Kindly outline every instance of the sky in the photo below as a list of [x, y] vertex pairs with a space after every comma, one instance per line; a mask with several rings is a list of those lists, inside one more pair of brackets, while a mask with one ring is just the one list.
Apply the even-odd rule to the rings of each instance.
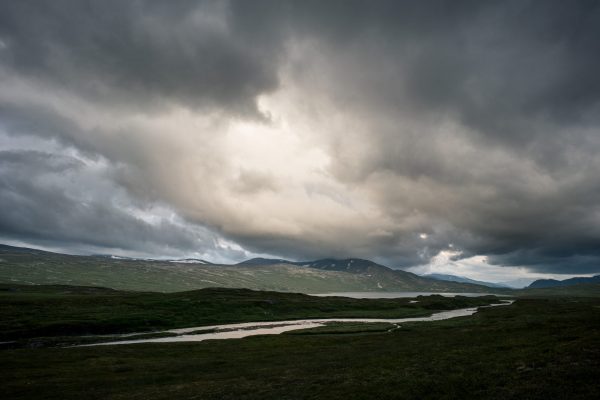
[[479, 279], [505, 280], [541, 276], [564, 277], [600, 273], [600, 6], [598, 1], [299, 1], [163, 1], [7, 0], [0, 2], [0, 242], [83, 254], [98, 253], [153, 257], [200, 257], [216, 262], [234, 262], [257, 255], [299, 260], [359, 257], [415, 272], [453, 272]]

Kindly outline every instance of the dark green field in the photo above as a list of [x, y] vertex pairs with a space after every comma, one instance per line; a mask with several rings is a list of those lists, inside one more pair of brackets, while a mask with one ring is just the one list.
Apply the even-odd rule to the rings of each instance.
[[339, 297], [316, 297], [300, 294], [217, 288], [175, 293], [155, 293], [125, 292], [102, 288], [63, 286], [28, 286], [0, 285], [0, 341], [17, 341], [20, 345], [37, 346], [61, 338], [70, 343], [74, 335], [108, 334], [146, 331], [240, 322], [272, 321], [307, 318], [349, 317], [394, 318], [425, 316], [437, 311], [489, 304], [498, 300], [493, 296], [472, 298], [466, 297], [447, 298], [440, 296], [420, 297], [417, 304], [408, 303], [412, 299], [355, 299]]
[[[192, 343], [148, 344], [78, 348], [11, 348], [8, 344], [0, 352], [1, 392], [6, 399], [406, 399], [473, 398], [511, 399], [596, 399], [600, 380], [600, 299], [557, 297], [550, 299], [520, 299], [510, 306], [483, 309], [475, 315], [445, 321], [403, 324], [399, 329], [390, 331], [382, 324], [351, 324], [330, 326], [311, 333], [299, 331], [281, 335]], [[300, 295], [225, 289], [168, 294], [124, 293], [91, 288], [45, 287], [4, 287], [0, 298], [3, 340], [29, 339], [18, 343], [22, 347], [35, 344], [39, 333], [62, 335], [74, 327], [94, 332], [115, 329], [126, 331], [249, 320], [333, 316], [392, 316], [423, 315], [439, 309], [463, 307], [468, 303], [488, 303], [491, 299], [422, 297], [419, 306], [408, 303], [408, 299], [386, 300], [321, 299]]]

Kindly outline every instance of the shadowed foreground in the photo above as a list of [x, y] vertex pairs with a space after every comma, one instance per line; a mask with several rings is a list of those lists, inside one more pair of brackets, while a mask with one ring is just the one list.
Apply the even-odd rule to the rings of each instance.
[[440, 322], [407, 324], [394, 332], [328, 333], [309, 335], [287, 335], [195, 343], [134, 345], [126, 346], [61, 349], [57, 348], [0, 350], [3, 395], [12, 399], [174, 399], [242, 399], [445, 398], [544, 399], [553, 398], [588, 399], [597, 395], [600, 375], [600, 301], [590, 299], [518, 300], [513, 306], [485, 309], [473, 316]]

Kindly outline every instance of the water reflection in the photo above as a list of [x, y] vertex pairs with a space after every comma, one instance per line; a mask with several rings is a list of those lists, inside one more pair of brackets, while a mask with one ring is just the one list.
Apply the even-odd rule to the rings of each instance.
[[[244, 323], [194, 327], [170, 330], [154, 333], [167, 333], [177, 335], [165, 337], [124, 340], [84, 345], [85, 346], [114, 345], [146, 343], [194, 342], [212, 339], [236, 339], [258, 335], [274, 335], [293, 330], [315, 328], [331, 323], [352, 322], [357, 323], [375, 323], [379, 322], [397, 324], [411, 322], [436, 321], [465, 316], [469, 316], [477, 312], [478, 308], [467, 308], [440, 312], [425, 317], [419, 317], [395, 319], [344, 318], [315, 319]], [[479, 308], [508, 305], [514, 302], [505, 300], [501, 303]], [[121, 335], [123, 337], [139, 335], [135, 334]]]
[[411, 298], [421, 296], [440, 295], [446, 297], [464, 296], [467, 297], [475, 297], [491, 295], [496, 296], [510, 296], [505, 294], [489, 293], [461, 293], [439, 292], [332, 292], [328, 293], [308, 294], [312, 296], [323, 297], [342, 297], [355, 298], [374, 299], [397, 298]]

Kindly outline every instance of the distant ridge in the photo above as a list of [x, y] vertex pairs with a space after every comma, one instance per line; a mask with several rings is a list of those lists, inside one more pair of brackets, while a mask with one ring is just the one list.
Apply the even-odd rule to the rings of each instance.
[[309, 261], [292, 261], [284, 259], [258, 258], [254, 258], [241, 262], [235, 265], [263, 265], [286, 264], [294, 265], [304, 267], [308, 267], [322, 270], [335, 271], [360, 272], [364, 272], [371, 268], [378, 268], [391, 269], [385, 266], [381, 265], [369, 260], [355, 258], [339, 259], [328, 258]]
[[453, 282], [470, 283], [475, 284], [482, 285], [494, 288], [508, 288], [510, 286], [497, 283], [476, 280], [460, 276], [448, 274], [438, 274], [435, 273], [431, 274], [421, 275], [425, 277], [445, 281]]
[[235, 265], [263, 265], [284, 264], [294, 264], [294, 263], [288, 260], [283, 259], [279, 259], [263, 258], [257, 257], [259, 258], [254, 258], [243, 261]]
[[501, 286], [493, 287], [479, 283], [441, 280], [417, 275], [403, 270], [393, 269], [369, 260], [356, 258], [338, 259], [330, 258], [307, 261], [292, 261], [283, 259], [253, 258], [237, 264], [237, 266], [272, 266], [286, 264], [299, 267], [324, 271], [348, 273], [368, 278], [375, 281], [376, 285], [375, 290], [401, 290], [451, 291], [464, 292], [468, 291], [483, 292], [493, 289], [509, 289]]
[[162, 263], [167, 262], [171, 263], [188, 264], [193, 264], [214, 265], [210, 262], [202, 259], [191, 258], [179, 259], [162, 259], [148, 258], [130, 257], [124, 256], [108, 255], [101, 254], [97, 255], [92, 255], [91, 257], [109, 258], [113, 260], [128, 261], [142, 261]]
[[504, 292], [508, 290], [467, 283], [449, 282], [426, 278], [403, 270], [392, 269], [369, 260], [355, 258], [339, 259], [330, 258], [299, 262], [276, 258], [255, 258], [233, 265], [213, 264], [200, 259], [153, 259], [131, 258], [107, 255], [71, 255], [0, 245], [0, 283], [100, 286], [124, 290], [169, 292], [212, 287], [223, 287], [310, 293], [355, 292], [381, 292], [390, 291], [413, 292], [477, 293]]
[[527, 288], [547, 288], [563, 286], [568, 286], [581, 284], [600, 283], [600, 274], [592, 277], [577, 277], [564, 280], [545, 279], [537, 280], [531, 283]]
[[[201, 264], [208, 265], [212, 264], [212, 263], [202, 259], [191, 258], [188, 258], [184, 259], [171, 259], [166, 261], [173, 263], [192, 264]], [[161, 260], [156, 260], [159, 261]]]
[[337, 271], [358, 272], [367, 272], [370, 268], [379, 269], [383, 268], [388, 270], [389, 268], [368, 260], [354, 258], [344, 259], [333, 259], [329, 258], [327, 259], [323, 259], [312, 261], [308, 261], [296, 263], [295, 264], [323, 270]]
[[52, 252], [44, 250], [29, 248], [20, 247], [2, 244], [0, 244], [0, 252], [8, 252], [28, 254], [62, 254], [60, 253]]
[[514, 279], [506, 281], [499, 282], [499, 284], [509, 288], [516, 289], [521, 289], [526, 287], [534, 280], [530, 278], [516, 278], [518, 279]]

